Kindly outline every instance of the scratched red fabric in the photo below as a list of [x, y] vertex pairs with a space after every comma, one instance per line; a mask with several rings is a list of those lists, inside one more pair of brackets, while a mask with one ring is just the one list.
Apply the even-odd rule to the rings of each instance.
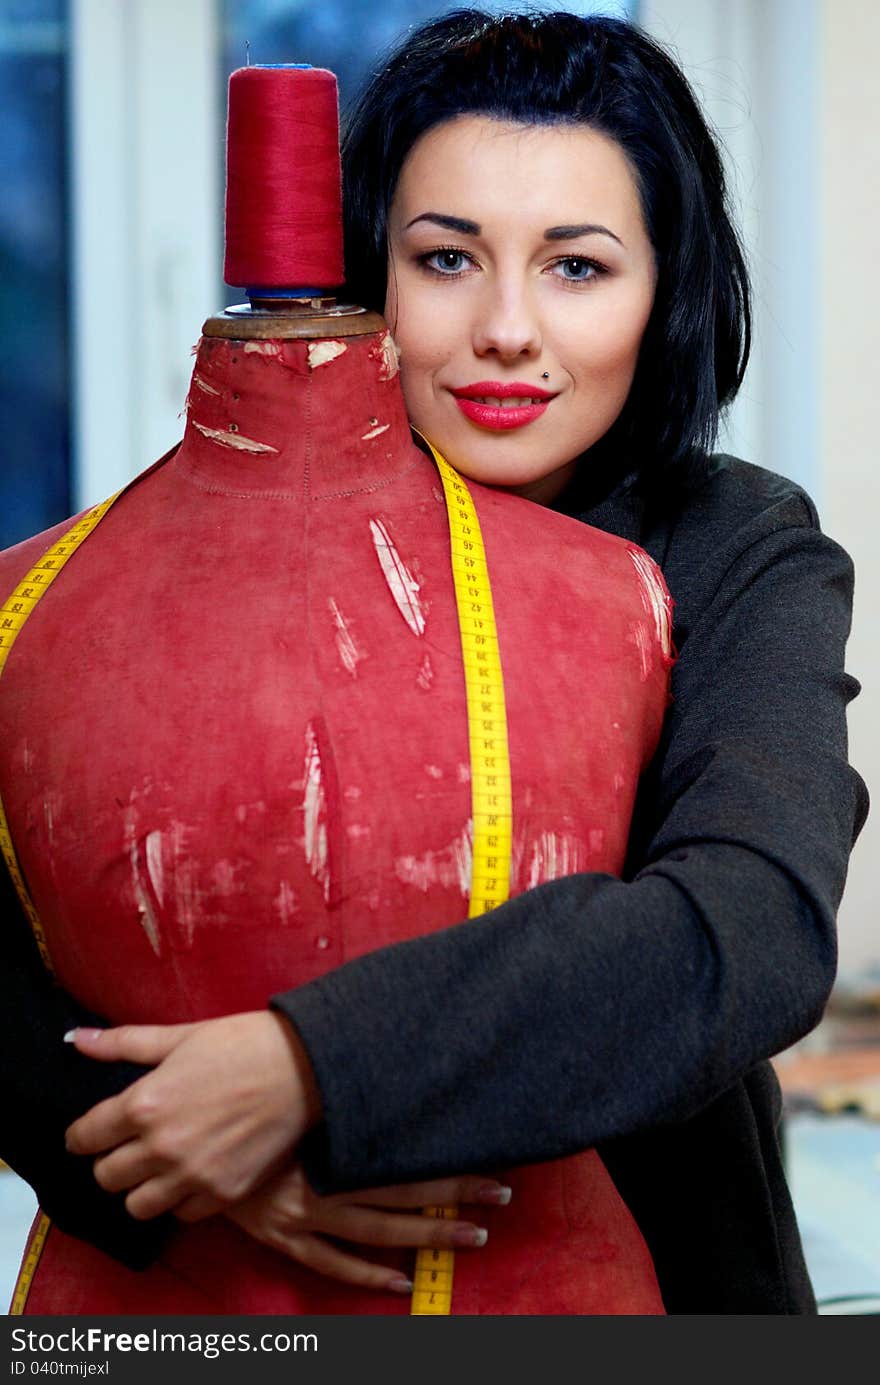
[[[410, 439], [391, 339], [384, 333], [337, 341], [201, 342], [193, 375], [184, 440], [176, 455], [133, 485], [59, 576], [18, 639], [0, 683], [0, 790], [61, 983], [113, 1022], [173, 1022], [262, 1007], [269, 996], [381, 945], [455, 923], [467, 914], [472, 831], [467, 711], [445, 507], [437, 469]], [[660, 573], [641, 549], [527, 501], [471, 483], [490, 569], [506, 690], [514, 813], [511, 893], [579, 869], [620, 873], [638, 776], [655, 748], [668, 695], [670, 602]], [[454, 1314], [663, 1313], [648, 1249], [596, 1153], [588, 1153], [511, 1172], [513, 1203], [481, 1212], [491, 1232], [485, 1249], [455, 1256]], [[222, 1218], [180, 1229], [157, 1266], [136, 1274], [52, 1228], [28, 1297], [28, 1313], [409, 1313], [409, 1299], [336, 1285], [262, 1248]], [[0, 583], [9, 592], [64, 526], [0, 554]], [[413, 1252], [374, 1252], [411, 1273]]]

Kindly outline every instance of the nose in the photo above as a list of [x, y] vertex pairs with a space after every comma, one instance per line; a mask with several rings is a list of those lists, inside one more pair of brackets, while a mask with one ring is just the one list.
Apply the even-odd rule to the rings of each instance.
[[512, 362], [519, 358], [539, 357], [542, 349], [542, 336], [537, 311], [525, 285], [521, 283], [489, 281], [478, 307], [473, 330], [473, 347], [477, 356], [495, 356], [502, 360]]

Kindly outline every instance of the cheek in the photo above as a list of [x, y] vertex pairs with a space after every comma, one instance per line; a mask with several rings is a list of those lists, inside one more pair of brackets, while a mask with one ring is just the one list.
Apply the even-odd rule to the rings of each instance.
[[426, 353], [418, 331], [411, 332], [404, 329], [401, 333], [394, 333], [400, 356], [399, 382], [407, 411], [411, 419], [418, 426], [429, 427], [429, 420], [425, 411], [430, 408], [433, 400], [436, 366]]
[[650, 313], [650, 303], [640, 302], [624, 304], [618, 310], [613, 303], [591, 322], [588, 335], [581, 332], [579, 339], [579, 374], [583, 383], [595, 382], [608, 384], [618, 381], [628, 386], [635, 369], [642, 340]]
[[420, 381], [424, 389], [432, 377], [454, 358], [459, 339], [451, 313], [442, 311], [432, 304], [430, 310], [414, 296], [400, 297], [401, 303], [393, 333], [400, 355], [401, 382], [406, 387], [417, 387]]

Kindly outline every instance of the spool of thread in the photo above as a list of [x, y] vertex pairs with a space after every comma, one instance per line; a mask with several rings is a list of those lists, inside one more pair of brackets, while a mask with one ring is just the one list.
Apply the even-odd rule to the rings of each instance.
[[342, 284], [344, 278], [337, 80], [332, 71], [300, 65], [256, 65], [238, 69], [230, 75], [228, 91], [225, 282], [253, 292], [333, 288]]

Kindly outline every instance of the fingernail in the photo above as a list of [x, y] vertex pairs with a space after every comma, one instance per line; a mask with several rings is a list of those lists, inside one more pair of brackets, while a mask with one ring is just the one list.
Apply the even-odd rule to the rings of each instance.
[[452, 1235], [453, 1243], [460, 1246], [466, 1246], [479, 1247], [485, 1245], [488, 1239], [488, 1230], [469, 1224], [462, 1224], [453, 1228]]
[[487, 1184], [478, 1189], [476, 1195], [478, 1201], [500, 1205], [506, 1205], [511, 1201], [512, 1193], [511, 1187], [499, 1184]]
[[67, 1032], [64, 1036], [64, 1042], [73, 1042], [78, 1037], [83, 1040], [88, 1041], [94, 1041], [104, 1032], [101, 1028], [78, 1027]]
[[413, 1282], [403, 1277], [398, 1277], [388, 1281], [388, 1288], [396, 1292], [403, 1293], [411, 1293], [414, 1287]]

